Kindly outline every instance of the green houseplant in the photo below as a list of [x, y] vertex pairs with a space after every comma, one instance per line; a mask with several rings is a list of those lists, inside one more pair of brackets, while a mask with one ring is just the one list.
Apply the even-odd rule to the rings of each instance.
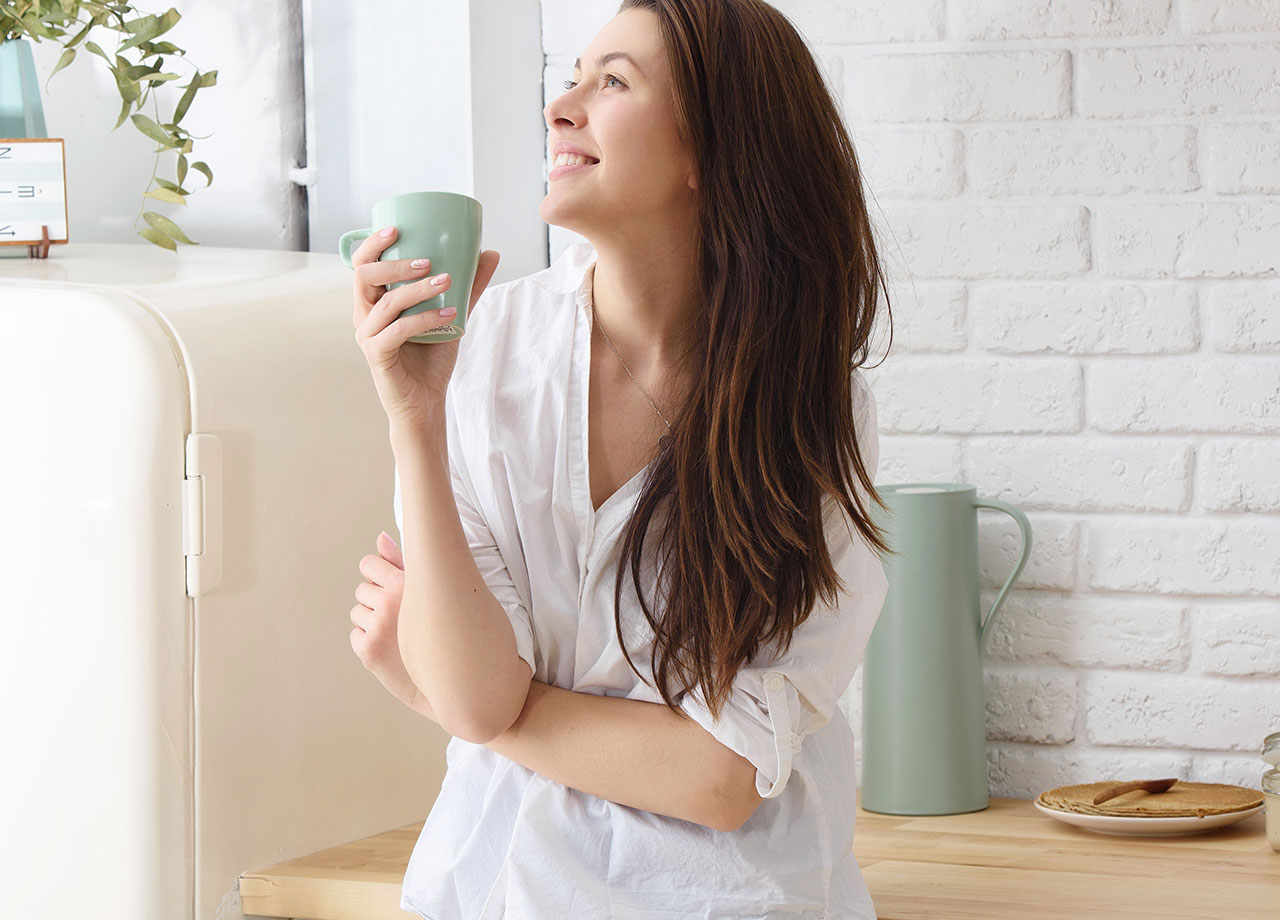
[[[34, 41], [53, 40], [65, 48], [49, 78], [74, 61], [79, 46], [103, 59], [112, 73], [123, 103], [114, 131], [128, 118], [143, 135], [157, 142], [156, 169], [162, 151], [177, 150], [177, 182], [151, 176], [158, 188], [148, 187], [139, 216], [149, 225], [136, 232], [153, 244], [176, 251], [178, 242], [196, 246], [170, 218], [147, 209], [146, 198], [185, 206], [190, 191], [183, 187], [189, 167], [203, 174], [208, 188], [213, 182], [212, 170], [204, 161], [187, 162], [194, 138], [179, 125], [199, 89], [216, 85], [217, 71], [195, 71], [169, 122], [162, 121], [152, 91], [159, 84], [182, 78], [181, 74], [163, 72], [164, 55], [184, 56], [186, 52], [168, 41], [156, 41], [180, 20], [180, 14], [172, 7], [160, 16], [141, 13], [132, 2], [77, 0], [0, 0], [0, 42], [29, 38]], [[97, 26], [121, 33], [111, 56], [86, 36]], [[152, 100], [153, 118], [141, 113], [148, 99]], [[123, 55], [136, 49], [139, 62], [133, 63]]]

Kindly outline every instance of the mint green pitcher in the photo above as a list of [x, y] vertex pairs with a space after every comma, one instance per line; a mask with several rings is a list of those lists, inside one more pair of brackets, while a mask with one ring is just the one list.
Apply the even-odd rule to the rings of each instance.
[[[896, 555], [882, 557], [889, 588], [868, 644], [863, 663], [863, 691], [861, 808], [877, 813], [923, 816], [975, 812], [989, 807], [982, 652], [994, 617], [1029, 556], [1032, 532], [1026, 516], [1010, 503], [978, 497], [975, 486], [962, 483], [909, 483], [876, 487], [890, 514], [871, 503], [871, 513]], [[983, 620], [980, 609], [977, 522], [978, 508], [998, 509], [1012, 516], [1020, 527], [1022, 543], [1019, 560]]]

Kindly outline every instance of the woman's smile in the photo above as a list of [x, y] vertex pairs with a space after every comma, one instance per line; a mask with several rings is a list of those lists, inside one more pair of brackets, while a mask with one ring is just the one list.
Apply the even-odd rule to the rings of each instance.
[[573, 163], [563, 166], [557, 166], [550, 170], [548, 177], [549, 181], [554, 180], [560, 177], [575, 171], [587, 169], [599, 164], [597, 163], [583, 163], [581, 164]]

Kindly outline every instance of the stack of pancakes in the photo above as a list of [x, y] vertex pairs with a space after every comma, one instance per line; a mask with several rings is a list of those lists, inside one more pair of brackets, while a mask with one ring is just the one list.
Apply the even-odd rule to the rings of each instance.
[[1179, 780], [1167, 791], [1155, 794], [1135, 789], [1094, 806], [1093, 799], [1100, 793], [1123, 784], [1123, 780], [1100, 782], [1059, 787], [1042, 793], [1037, 800], [1044, 807], [1061, 811], [1089, 815], [1119, 817], [1203, 817], [1247, 810], [1263, 804], [1263, 795], [1260, 791], [1236, 785], [1184, 782]]

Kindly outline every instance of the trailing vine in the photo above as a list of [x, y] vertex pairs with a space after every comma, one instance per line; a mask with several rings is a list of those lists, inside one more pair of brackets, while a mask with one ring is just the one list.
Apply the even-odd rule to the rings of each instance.
[[[51, 40], [65, 47], [49, 79], [74, 61], [79, 47], [102, 58], [112, 73], [122, 100], [122, 107], [113, 132], [128, 118], [139, 132], [158, 143], [155, 166], [138, 216], [149, 225], [136, 233], [157, 246], [176, 251], [178, 243], [197, 245], [168, 217], [146, 209], [146, 198], [184, 206], [191, 191], [183, 186], [190, 168], [204, 175], [207, 189], [213, 182], [213, 171], [204, 161], [187, 161], [193, 147], [193, 136], [179, 125], [199, 90], [216, 85], [218, 70], [202, 73], [196, 68], [169, 121], [163, 123], [152, 90], [158, 85], [183, 78], [181, 74], [164, 72], [164, 55], [176, 56], [185, 62], [186, 51], [168, 41], [156, 41], [180, 21], [181, 15], [172, 7], [161, 15], [143, 14], [132, 3], [119, 0], [0, 0], [0, 40]], [[171, 149], [178, 152], [176, 182], [156, 177], [160, 154]], [[111, 56], [87, 36], [96, 26], [121, 33]], [[149, 98], [155, 118], [142, 113]], [[127, 51], [139, 55], [136, 64], [124, 56]], [[70, 30], [82, 26], [72, 37]]]

